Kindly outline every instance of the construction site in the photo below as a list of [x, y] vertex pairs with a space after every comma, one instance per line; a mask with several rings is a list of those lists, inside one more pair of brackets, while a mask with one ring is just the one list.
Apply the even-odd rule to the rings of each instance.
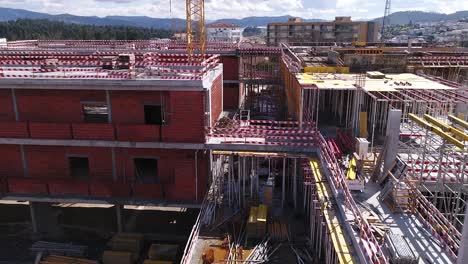
[[0, 263], [62, 264], [66, 263], [143, 264], [284, 263], [313, 264], [468, 263], [468, 226], [467, 193], [468, 175], [468, 49], [417, 45], [387, 46], [383, 43], [309, 43], [300, 45], [284, 43], [271, 47], [242, 42], [236, 43], [206, 41], [203, 2], [187, 0], [187, 41], [146, 40], [132, 41], [38, 40], [12, 41], [0, 49], [0, 194], [0, 245]]

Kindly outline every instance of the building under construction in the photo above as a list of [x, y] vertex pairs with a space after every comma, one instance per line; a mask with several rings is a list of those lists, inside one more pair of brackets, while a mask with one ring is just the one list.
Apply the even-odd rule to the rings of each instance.
[[[186, 43], [162, 41], [38, 41], [11, 42], [0, 50], [1, 75], [0, 136], [0, 163], [2, 202], [27, 202], [33, 232], [46, 236], [52, 217], [50, 208], [65, 204], [92, 204], [109, 207], [116, 225], [110, 247], [87, 258], [108, 263], [117, 258], [124, 263], [242, 263], [467, 263], [468, 230], [463, 230], [466, 212], [468, 164], [468, 91], [464, 85], [466, 78], [466, 50], [419, 47], [290, 46], [270, 47], [214, 42], [207, 42], [206, 54], [186, 56]], [[169, 238], [156, 237], [143, 232], [129, 234], [125, 223], [131, 221], [127, 211], [134, 207], [199, 208], [185, 237], [189, 239], [170, 258], [157, 249], [168, 247]], [[32, 246], [47, 263], [76, 256], [77, 248], [42, 241]]]

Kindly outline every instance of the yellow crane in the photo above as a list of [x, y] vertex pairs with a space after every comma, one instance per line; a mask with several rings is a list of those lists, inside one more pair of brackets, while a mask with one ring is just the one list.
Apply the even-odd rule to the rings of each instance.
[[189, 62], [195, 63], [197, 62], [201, 62], [204, 60], [206, 49], [206, 36], [205, 23], [204, 4], [204, 0], [186, 0], [186, 26], [187, 50], [189, 58]]

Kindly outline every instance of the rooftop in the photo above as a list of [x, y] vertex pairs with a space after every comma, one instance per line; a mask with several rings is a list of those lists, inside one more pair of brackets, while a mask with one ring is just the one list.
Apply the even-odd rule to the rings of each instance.
[[186, 54], [133, 53], [129, 52], [123, 53], [96, 53], [86, 56], [80, 55], [73, 53], [68, 54], [64, 53], [45, 53], [9, 55], [11, 54], [0, 54], [0, 63], [2, 66], [0, 73], [1, 79], [107, 79], [130, 80], [203, 80], [209, 72], [218, 66], [219, 62], [219, 55], [207, 55], [204, 59], [200, 58], [195, 62], [190, 61]]
[[229, 23], [215, 23], [207, 25], [208, 28], [240, 28], [240, 26], [235, 24]]
[[[367, 91], [394, 92], [399, 90], [416, 89], [445, 90], [455, 89], [448, 86], [411, 73], [395, 74], [385, 74], [383, 78], [370, 78], [371, 72], [368, 72], [365, 77], [365, 81], [363, 83], [363, 89]], [[296, 75], [299, 82], [304, 88], [316, 88], [328, 90], [353, 90], [357, 89], [356, 84], [359, 74], [351, 74], [313, 73], [298, 73]]]

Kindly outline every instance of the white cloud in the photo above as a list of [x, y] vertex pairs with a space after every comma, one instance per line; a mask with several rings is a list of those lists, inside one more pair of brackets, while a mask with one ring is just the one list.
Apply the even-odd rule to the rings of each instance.
[[[384, 0], [329, 0], [325, 1], [309, 0], [205, 0], [206, 19], [211, 20], [222, 18], [240, 18], [250, 16], [274, 16], [287, 15], [300, 16], [306, 18], [315, 18], [330, 19], [335, 16], [350, 15], [356, 18], [375, 18], [383, 15], [384, 9]], [[5, 7], [27, 9], [33, 11], [57, 14], [66, 13], [91, 16], [124, 15], [138, 15], [154, 17], [178, 17], [183, 18], [185, 14], [185, 0], [82, 0], [78, 1], [68, 0], [0, 0], [0, 6]], [[468, 10], [468, 1], [446, 0], [392, 0], [392, 11], [412, 10], [431, 11], [450, 13], [461, 10]], [[170, 13], [169, 2], [172, 2], [172, 13]]]

